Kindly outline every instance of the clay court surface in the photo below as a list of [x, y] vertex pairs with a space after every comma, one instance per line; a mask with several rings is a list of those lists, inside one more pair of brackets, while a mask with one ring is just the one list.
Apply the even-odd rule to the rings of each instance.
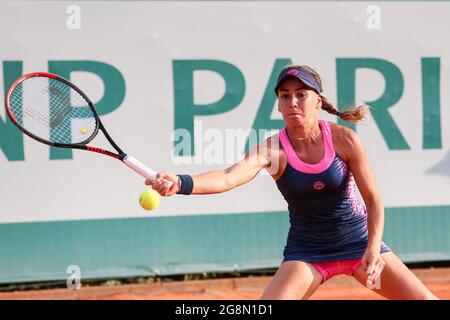
[[[83, 285], [80, 290], [58, 289], [35, 290], [8, 292], [0, 292], [0, 299], [71, 299], [90, 300], [94, 299], [105, 300], [170, 300], [174, 299], [187, 300], [253, 300], [259, 298], [263, 290], [272, 277], [268, 276], [248, 276], [244, 277], [207, 280], [181, 281], [163, 281], [147, 284], [134, 284], [107, 286], [91, 286]], [[357, 283], [355, 279], [345, 276], [338, 276], [323, 284], [311, 298], [313, 300], [378, 300], [383, 298]], [[411, 269], [439, 299], [450, 300], [450, 268], [430, 268], [426, 269]]]

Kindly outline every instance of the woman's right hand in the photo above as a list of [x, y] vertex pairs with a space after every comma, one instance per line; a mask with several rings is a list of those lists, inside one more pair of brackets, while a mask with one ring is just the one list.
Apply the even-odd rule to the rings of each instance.
[[[149, 185], [155, 190], [162, 196], [171, 196], [175, 194], [180, 191], [179, 188], [179, 178], [178, 176], [168, 172], [161, 172], [157, 174], [156, 179], [147, 179], [145, 182], [146, 185]], [[168, 181], [172, 183], [169, 187]]]

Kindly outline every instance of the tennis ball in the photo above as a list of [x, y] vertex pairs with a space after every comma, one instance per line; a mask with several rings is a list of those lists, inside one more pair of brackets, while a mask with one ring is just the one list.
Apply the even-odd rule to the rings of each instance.
[[87, 134], [88, 133], [88, 129], [86, 128], [81, 128], [80, 130], [81, 134]]
[[153, 210], [157, 208], [160, 202], [160, 196], [158, 192], [153, 189], [147, 189], [140, 194], [140, 198], [139, 201], [142, 208], [146, 210]]

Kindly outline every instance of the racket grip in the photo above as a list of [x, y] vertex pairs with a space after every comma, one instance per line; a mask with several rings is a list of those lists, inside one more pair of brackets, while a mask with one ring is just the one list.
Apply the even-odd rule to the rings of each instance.
[[[127, 155], [123, 160], [124, 163], [130, 168], [145, 178], [155, 180], [156, 178], [157, 172], [156, 172], [145, 165], [133, 157], [129, 155]], [[172, 184], [172, 182], [167, 180], [163, 180], [169, 184], [169, 188]]]

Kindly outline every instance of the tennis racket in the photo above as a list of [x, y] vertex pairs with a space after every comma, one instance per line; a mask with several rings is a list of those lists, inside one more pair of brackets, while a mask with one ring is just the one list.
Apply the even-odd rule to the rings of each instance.
[[[34, 72], [22, 76], [15, 81], [7, 92], [5, 105], [9, 118], [20, 130], [32, 138], [42, 143], [52, 146], [65, 148], [80, 149], [98, 153], [120, 160], [133, 170], [147, 179], [156, 179], [156, 172], [146, 166], [133, 157], [124, 153], [108, 134], [99, 117], [92, 102], [88, 98], [79, 88], [69, 81], [57, 75], [44, 72]], [[117, 152], [112, 152], [104, 149], [86, 145], [95, 138], [100, 129], [108, 141]], [[170, 186], [173, 182], [166, 181]]]

